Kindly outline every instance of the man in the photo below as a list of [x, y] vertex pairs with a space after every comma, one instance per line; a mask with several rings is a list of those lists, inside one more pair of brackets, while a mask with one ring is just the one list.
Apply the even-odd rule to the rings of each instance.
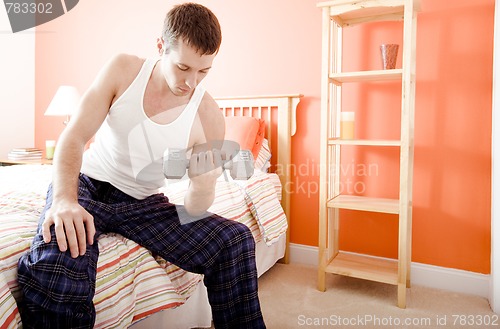
[[[224, 120], [216, 103], [200, 84], [210, 69], [221, 43], [220, 25], [214, 14], [203, 6], [191, 3], [176, 6], [166, 14], [162, 37], [157, 42], [160, 59], [142, 59], [128, 55], [118, 55], [105, 66], [84, 96], [78, 111], [60, 138], [54, 160], [54, 176], [47, 195], [47, 202], [30, 252], [19, 260], [19, 282], [25, 295], [20, 307], [24, 328], [93, 328], [95, 312], [92, 300], [94, 296], [98, 250], [96, 239], [102, 233], [115, 232], [135, 241], [184, 269], [204, 275], [216, 328], [265, 328], [258, 299], [253, 236], [245, 225], [213, 215], [203, 218], [214, 198], [216, 178], [221, 174], [221, 152], [211, 147], [224, 138]], [[162, 153], [169, 148], [193, 148], [188, 171], [190, 185], [182, 207], [171, 204], [158, 190], [165, 182], [162, 169]], [[201, 218], [183, 225], [179, 222], [180, 211], [186, 216]], [[95, 142], [84, 152], [85, 143], [95, 134]]]

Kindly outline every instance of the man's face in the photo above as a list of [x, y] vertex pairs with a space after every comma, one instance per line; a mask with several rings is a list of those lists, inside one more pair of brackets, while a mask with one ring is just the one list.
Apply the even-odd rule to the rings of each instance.
[[183, 40], [180, 39], [176, 47], [171, 47], [165, 51], [162, 57], [162, 64], [161, 69], [167, 83], [173, 94], [177, 96], [186, 96], [190, 95], [196, 86], [204, 79], [211, 67], [216, 54], [206, 55], [201, 55], [192, 47], [186, 44]]

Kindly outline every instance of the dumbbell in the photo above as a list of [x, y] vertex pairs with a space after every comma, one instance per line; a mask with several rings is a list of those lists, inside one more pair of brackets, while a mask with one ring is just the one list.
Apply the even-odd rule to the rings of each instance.
[[[253, 175], [254, 171], [253, 154], [248, 150], [240, 150], [229, 160], [223, 160], [223, 169], [229, 169], [231, 177], [236, 180], [244, 180], [248, 179]], [[164, 174], [167, 179], [180, 179], [184, 176], [189, 165], [186, 155], [186, 149], [168, 149], [164, 152], [163, 165], [163, 170]]]

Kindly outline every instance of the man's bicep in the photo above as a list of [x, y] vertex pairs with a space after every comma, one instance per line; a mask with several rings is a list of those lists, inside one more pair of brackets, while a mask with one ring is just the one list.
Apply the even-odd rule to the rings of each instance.
[[207, 106], [208, 108], [200, 115], [200, 119], [205, 139], [208, 143], [214, 143], [219, 146], [220, 142], [224, 140], [225, 132], [225, 122], [224, 117], [216, 102], [212, 98]]

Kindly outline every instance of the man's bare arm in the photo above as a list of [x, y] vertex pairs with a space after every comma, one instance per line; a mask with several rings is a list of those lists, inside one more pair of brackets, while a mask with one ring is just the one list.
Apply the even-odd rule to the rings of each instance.
[[95, 134], [107, 115], [110, 106], [116, 94], [116, 77], [120, 76], [119, 72], [125, 58], [117, 56], [104, 67], [83, 97], [78, 110], [60, 136], [54, 157], [53, 190], [53, 199], [51, 208], [47, 212], [42, 228], [44, 240], [47, 244], [51, 240], [50, 227], [54, 224], [59, 250], [66, 251], [69, 247], [72, 257], [85, 254], [86, 248], [86, 243], [93, 244], [95, 230], [92, 216], [78, 204], [77, 190], [84, 148], [88, 140]]
[[[213, 202], [215, 197], [215, 186], [217, 179], [222, 173], [221, 157], [225, 157], [221, 152], [221, 148], [225, 133], [225, 123], [224, 118], [217, 104], [210, 96], [206, 96], [208, 99], [203, 104], [206, 108], [199, 111], [199, 121], [193, 129], [198, 137], [193, 148], [193, 152], [190, 161], [189, 169], [190, 185], [184, 199], [184, 205], [188, 213], [193, 216], [199, 216], [206, 212]], [[204, 148], [199, 147], [203, 143]]]

